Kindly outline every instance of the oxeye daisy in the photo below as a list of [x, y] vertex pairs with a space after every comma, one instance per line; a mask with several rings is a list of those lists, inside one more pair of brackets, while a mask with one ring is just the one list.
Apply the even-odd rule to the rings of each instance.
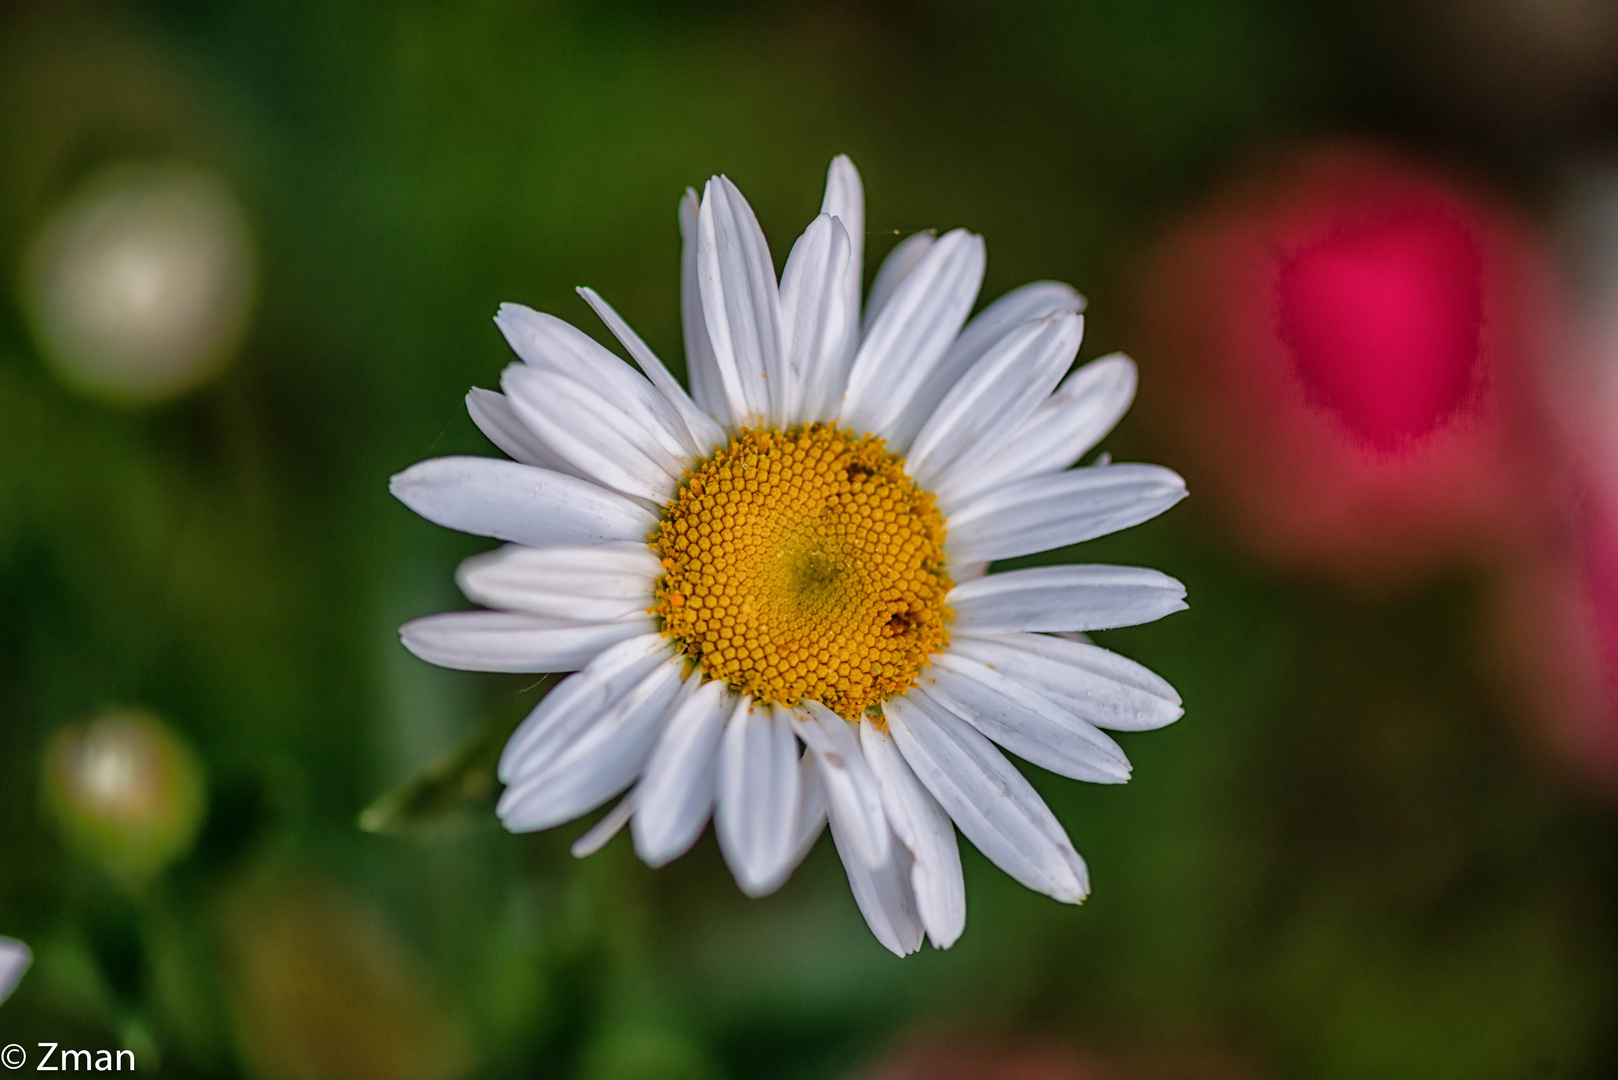
[[429, 521], [510, 544], [462, 564], [457, 580], [468, 598], [495, 610], [435, 614], [402, 627], [405, 647], [433, 664], [482, 671], [577, 672], [553, 688], [510, 738], [499, 764], [501, 821], [514, 832], [552, 828], [626, 794], [573, 849], [588, 855], [628, 823], [638, 855], [655, 867], [686, 851], [713, 817], [718, 843], [742, 890], [756, 896], [778, 889], [828, 822], [858, 905], [881, 944], [898, 954], [953, 944], [965, 925], [965, 896], [955, 829], [1020, 883], [1067, 903], [1087, 895], [1088, 870], [1058, 821], [1000, 747], [1068, 778], [1118, 784], [1130, 776], [1125, 753], [1102, 731], [1155, 729], [1180, 717], [1180, 698], [1165, 681], [1130, 660], [1061, 634], [1143, 623], [1184, 608], [1184, 587], [1154, 570], [1076, 564], [985, 575], [989, 563], [1098, 537], [1152, 518], [1185, 496], [1181, 478], [1157, 466], [1105, 463], [1070, 469], [1110, 429], [1132, 401], [1136, 370], [1125, 356], [1106, 357], [1069, 372], [1081, 339], [1083, 299], [1068, 286], [1041, 281], [1010, 292], [968, 322], [985, 267], [983, 239], [966, 231], [910, 236], [884, 260], [861, 311], [864, 196], [856, 168], [843, 156], [831, 163], [822, 210], [793, 247], [778, 281], [766, 239], [740, 191], [722, 176], [682, 200], [682, 310], [690, 393], [598, 294], [579, 290], [640, 371], [561, 319], [505, 304], [494, 320], [520, 361], [504, 371], [500, 393], [474, 388], [467, 405], [479, 428], [513, 460], [453, 456], [425, 461], [392, 478], [393, 494]]

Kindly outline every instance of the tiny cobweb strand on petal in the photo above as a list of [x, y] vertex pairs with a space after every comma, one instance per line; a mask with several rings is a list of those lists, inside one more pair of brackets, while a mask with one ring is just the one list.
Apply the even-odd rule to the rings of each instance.
[[907, 457], [907, 467], [918, 482], [933, 490], [953, 476], [996, 454], [1015, 428], [1050, 394], [1073, 361], [1082, 338], [1082, 316], [1068, 314], [1026, 323], [1014, 329], [989, 350], [948, 390], [918, 434]]
[[597, 397], [609, 401], [666, 454], [682, 460], [694, 451], [688, 439], [683, 436], [684, 425], [672, 401], [622, 360], [584, 332], [562, 319], [514, 303], [502, 304], [494, 320], [514, 352], [535, 374], [561, 376], [585, 386]]
[[842, 820], [845, 836], [853, 851], [872, 870], [879, 869], [889, 861], [889, 830], [876, 782], [865, 759], [853, 726], [817, 702], [806, 699], [798, 710], [790, 710], [795, 732], [817, 759], [829, 806], [834, 820]]
[[514, 365], [502, 374], [502, 387], [521, 420], [557, 454], [594, 481], [633, 497], [660, 504], [669, 498], [689, 462], [673, 456], [651, 436], [651, 429], [587, 386], [565, 377]]
[[654, 750], [637, 789], [640, 808], [630, 825], [636, 852], [650, 866], [660, 866], [681, 855], [695, 843], [712, 811], [715, 795], [718, 750], [726, 721], [737, 705], [719, 682], [705, 681], [698, 670], [687, 678], [698, 685], [678, 704]]
[[503, 783], [511, 784], [545, 767], [608, 707], [666, 659], [668, 652], [664, 639], [656, 632], [625, 640], [599, 652], [582, 670], [561, 682], [540, 701], [509, 738], [497, 766], [497, 777]]
[[535, 831], [566, 822], [597, 807], [632, 784], [644, 766], [668, 713], [668, 707], [680, 687], [680, 668], [677, 660], [669, 656], [609, 707], [547, 765], [522, 775], [501, 795], [496, 811], [510, 831]]
[[1055, 702], [985, 666], [963, 657], [947, 654], [919, 681], [928, 696], [964, 719], [1001, 747], [1043, 768], [1073, 779], [1097, 783], [1124, 783], [1130, 778], [1130, 766], [1122, 749], [1113, 740]]
[[1077, 565], [1034, 568], [994, 574], [954, 587], [946, 601], [955, 614], [954, 631], [983, 634], [1023, 631], [1087, 631], [1142, 624], [1186, 608], [1184, 585], [1158, 572], [1142, 568], [1099, 565]]
[[842, 862], [856, 903], [873, 934], [882, 945], [897, 956], [903, 957], [919, 950], [924, 932], [910, 880], [911, 853], [899, 843], [888, 844], [888, 857], [876, 867], [869, 866], [857, 852], [852, 834], [857, 826], [847, 820], [834, 801], [829, 806], [829, 817], [834, 845]]
[[466, 597], [485, 606], [572, 619], [578, 622], [613, 622], [645, 619], [654, 602], [654, 584], [663, 569], [659, 561], [643, 543], [587, 547], [555, 547], [537, 548], [515, 545], [466, 559], [457, 572], [457, 581]]
[[829, 166], [821, 212], [839, 220], [851, 247], [843, 272], [843, 308], [846, 313], [842, 346], [838, 367], [839, 377], [835, 379], [835, 397], [829, 397], [821, 403], [823, 412], [808, 419], [829, 420], [835, 415], [849, 363], [857, 349], [861, 331], [860, 296], [863, 279], [863, 262], [865, 221], [863, 188], [859, 173], [847, 155], [837, 155]]
[[800, 783], [797, 744], [786, 714], [744, 698], [742, 706], [728, 723], [721, 743], [715, 825], [721, 849], [741, 889], [750, 896], [766, 895], [781, 886], [790, 870], [796, 832]]
[[518, 462], [572, 475], [578, 475], [572, 467], [552, 451], [519, 419], [504, 395], [482, 388], [473, 388], [467, 395], [466, 402], [469, 414], [482, 433], [499, 449]]
[[1069, 375], [1052, 395], [1012, 432], [997, 454], [951, 476], [935, 487], [941, 506], [962, 506], [974, 495], [1029, 476], [1066, 469], [1096, 445], [1118, 422], [1133, 400], [1137, 381], [1134, 363], [1119, 353], [1090, 362]]
[[728, 178], [719, 176], [707, 182], [699, 214], [699, 282], [705, 319], [732, 416], [749, 423], [769, 417], [769, 379], [780, 377], [781, 335], [778, 287], [767, 243], [749, 205]]
[[679, 206], [679, 222], [682, 239], [681, 283], [681, 317], [688, 376], [693, 399], [698, 406], [722, 426], [738, 422], [729, 413], [727, 400], [723, 394], [711, 340], [706, 326], [699, 283], [699, 199], [694, 189], [688, 188]]
[[976, 295], [983, 274], [984, 254], [982, 238], [958, 229], [940, 238], [899, 286], [877, 316], [852, 365], [840, 418], [852, 430], [882, 435], [895, 453], [904, 453], [926, 416], [911, 416], [906, 409], [960, 329]]
[[409, 621], [400, 628], [401, 641], [409, 652], [428, 663], [461, 670], [518, 673], [570, 672], [584, 666], [605, 649], [634, 637], [656, 633], [656, 623], [649, 618], [607, 623], [581, 623], [576, 620], [500, 611], [446, 612]]
[[912, 854], [911, 882], [919, 916], [935, 948], [949, 948], [963, 932], [966, 914], [965, 888], [955, 830], [947, 814], [915, 776], [886, 729], [879, 731], [867, 715], [860, 721], [860, 739], [868, 763], [876, 779], [888, 821], [896, 836]]
[[656, 389], [673, 407], [684, 429], [686, 450], [697, 457], [705, 457], [724, 442], [724, 432], [716, 422], [695, 403], [668, 371], [661, 361], [618, 313], [592, 289], [583, 286], [577, 290], [629, 353]]
[[852, 316], [847, 306], [845, 274], [850, 253], [848, 236], [839, 220], [822, 214], [793, 247], [782, 275], [781, 298], [783, 337], [788, 378], [782, 387], [770, 386], [775, 423], [787, 426], [802, 420], [828, 419], [841, 396], [847, 357], [847, 325]]
[[1087, 869], [1060, 824], [1028, 782], [986, 737], [921, 691], [914, 690], [903, 697], [891, 699], [884, 706], [890, 732], [915, 775], [945, 809], [963, 834], [989, 859], [1023, 885], [1064, 902], [1077, 903], [1088, 893]]
[[945, 546], [952, 560], [975, 562], [1010, 558], [1082, 542], [1137, 525], [1159, 515], [1186, 497], [1185, 481], [1170, 470], [1151, 465], [1126, 464], [1090, 467], [1030, 477], [967, 499], [949, 516], [950, 530]]
[[1134, 732], [1157, 729], [1175, 721], [1184, 713], [1180, 697], [1169, 683], [1139, 664], [1094, 645], [1041, 634], [1021, 633], [989, 636], [955, 634], [950, 653], [993, 668], [1006, 677], [1024, 683], [1096, 727]]
[[630, 499], [583, 479], [514, 462], [478, 457], [444, 457], [421, 462], [390, 478], [390, 492], [410, 509], [433, 523], [460, 531], [533, 546], [642, 541], [655, 526], [657, 517]]

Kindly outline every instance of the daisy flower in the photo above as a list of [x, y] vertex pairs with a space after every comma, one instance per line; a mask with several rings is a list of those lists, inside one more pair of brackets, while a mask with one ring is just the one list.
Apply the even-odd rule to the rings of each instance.
[[1074, 904], [1088, 893], [1088, 871], [1060, 823], [1000, 748], [1068, 778], [1123, 783], [1131, 766], [1104, 729], [1144, 731], [1178, 719], [1181, 699], [1164, 680], [1129, 660], [1062, 634], [1143, 623], [1184, 608], [1184, 587], [1154, 570], [1094, 565], [1056, 566], [985, 575], [989, 563], [1087, 540], [1150, 519], [1185, 496], [1182, 478], [1157, 466], [1106, 463], [1070, 469], [1126, 411], [1136, 386], [1132, 362], [1113, 355], [1069, 372], [1081, 340], [1083, 299], [1066, 285], [1041, 281], [1010, 292], [968, 322], [985, 267], [983, 239], [966, 231], [910, 236], [883, 261], [862, 311], [863, 190], [854, 165], [840, 156], [831, 163], [821, 212], [793, 246], [779, 280], [763, 233], [740, 191], [722, 175], [682, 200], [682, 311], [690, 393], [596, 292], [579, 290], [640, 371], [561, 319], [508, 303], [494, 320], [520, 361], [503, 372], [500, 393], [474, 388], [467, 403], [476, 425], [512, 459], [437, 457], [393, 477], [393, 494], [438, 525], [509, 542], [462, 565], [457, 580], [466, 597], [493, 610], [436, 614], [402, 627], [405, 647], [434, 664], [481, 671], [569, 672], [513, 733], [499, 763], [501, 821], [514, 832], [552, 828], [628, 792], [573, 849], [587, 855], [628, 823], [638, 855], [656, 867], [689, 849], [712, 816], [720, 848], [744, 893], [766, 895], [782, 884], [828, 822], [858, 905], [879, 941], [898, 955], [954, 943], [965, 925], [965, 894], [955, 829], [1026, 887]]

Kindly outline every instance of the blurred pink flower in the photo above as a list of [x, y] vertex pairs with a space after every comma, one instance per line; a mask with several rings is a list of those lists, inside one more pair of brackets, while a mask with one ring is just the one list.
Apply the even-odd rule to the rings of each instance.
[[1533, 383], [1556, 328], [1554, 281], [1537, 237], [1501, 205], [1380, 149], [1352, 144], [1326, 144], [1297, 150], [1240, 176], [1171, 229], [1148, 260], [1140, 308], [1147, 340], [1142, 372], [1161, 396], [1157, 417], [1193, 483], [1204, 483], [1246, 545], [1262, 558], [1291, 569], [1384, 580], [1497, 554], [1531, 531], [1540, 516], [1534, 494], [1541, 452]]

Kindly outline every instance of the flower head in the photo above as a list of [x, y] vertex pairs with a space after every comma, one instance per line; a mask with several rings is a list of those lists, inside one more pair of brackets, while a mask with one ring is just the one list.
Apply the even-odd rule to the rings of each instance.
[[967, 322], [984, 270], [983, 240], [965, 231], [911, 236], [884, 261], [861, 312], [863, 193], [856, 169], [842, 156], [831, 164], [822, 212], [793, 247], [778, 282], [764, 235], [738, 189], [722, 176], [682, 201], [683, 314], [690, 394], [595, 292], [579, 290], [640, 368], [639, 373], [564, 321], [508, 304], [495, 321], [522, 362], [506, 369], [501, 393], [473, 390], [467, 404], [480, 429], [514, 461], [469, 457], [427, 460], [393, 478], [393, 493], [430, 521], [511, 543], [463, 564], [458, 581], [469, 598], [496, 610], [432, 615], [403, 627], [405, 646], [431, 662], [479, 671], [570, 672], [513, 734], [500, 761], [500, 818], [514, 832], [550, 828], [629, 792], [574, 849], [587, 855], [628, 822], [638, 854], [657, 866], [685, 852], [713, 816], [719, 843], [743, 891], [759, 896], [780, 886], [828, 821], [858, 903], [880, 942], [898, 954], [954, 943], [964, 926], [965, 902], [955, 828], [1023, 884], [1069, 903], [1088, 893], [1086, 866], [1049, 809], [995, 744], [1065, 776], [1109, 784], [1129, 778], [1126, 755], [1101, 729], [1155, 729], [1182, 713], [1171, 686], [1139, 665], [1082, 641], [1049, 635], [1149, 622], [1184, 607], [1182, 586], [1155, 571], [1111, 566], [1058, 566], [984, 576], [989, 562], [1076, 543], [1153, 518], [1186, 494], [1179, 476], [1158, 467], [1104, 463], [1071, 470], [1128, 408], [1136, 382], [1132, 362], [1114, 355], [1069, 372], [1081, 338], [1083, 299], [1068, 286], [1041, 282], [1013, 291]]

